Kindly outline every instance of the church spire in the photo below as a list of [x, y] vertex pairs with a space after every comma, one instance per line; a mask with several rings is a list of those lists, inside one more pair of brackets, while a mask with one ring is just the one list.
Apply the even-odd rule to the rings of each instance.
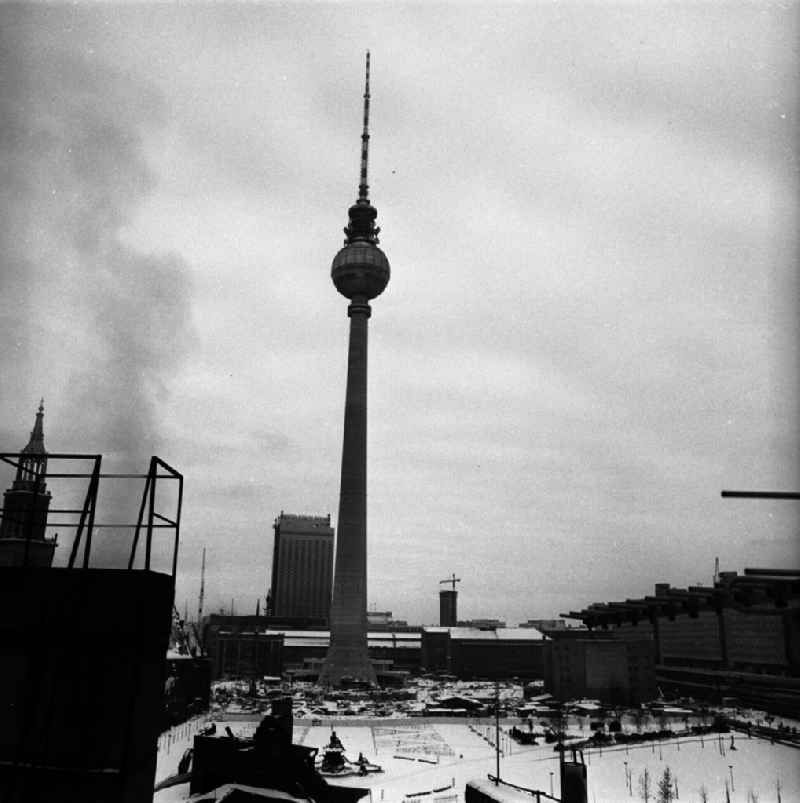
[[363, 118], [363, 128], [361, 138], [361, 150], [360, 177], [358, 189], [358, 198], [355, 204], [348, 209], [349, 222], [344, 232], [347, 236], [345, 246], [354, 242], [368, 242], [377, 245], [380, 228], [374, 225], [377, 214], [377, 210], [369, 202], [368, 168], [370, 90], [370, 52], [366, 51], [366, 64]]
[[31, 432], [29, 442], [23, 450], [26, 453], [45, 454], [43, 426], [44, 404], [44, 400], [42, 398], [37, 412], [33, 430]]
[[29, 442], [21, 451], [16, 478], [17, 482], [22, 481], [33, 482], [39, 477], [41, 481], [46, 473], [47, 455], [44, 444], [43, 420], [44, 412], [44, 401], [42, 397], [36, 416], [34, 426], [30, 434]]

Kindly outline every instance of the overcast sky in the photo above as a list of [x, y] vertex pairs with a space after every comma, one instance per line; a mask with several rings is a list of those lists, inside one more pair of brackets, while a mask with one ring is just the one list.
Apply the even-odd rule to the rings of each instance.
[[[654, 582], [710, 584], [717, 555], [723, 569], [798, 565], [798, 503], [721, 500], [721, 488], [799, 489], [798, 452], [798, 5], [794, 3], [637, 4], [539, 3], [507, 5], [296, 4], [1, 7], [2, 174], [0, 443], [5, 450], [24, 446], [40, 395], [45, 397], [48, 450], [102, 452], [108, 469], [143, 470], [154, 452], [186, 474], [186, 489], [177, 599], [196, 610], [201, 550], [207, 547], [206, 611], [236, 602], [237, 612], [253, 611], [269, 580], [274, 518], [282, 511], [337, 515], [347, 345], [347, 301], [336, 293], [328, 273], [357, 190], [364, 50], [372, 49], [371, 193], [393, 277], [369, 320], [369, 605], [416, 623], [437, 623], [439, 580], [457, 573], [461, 618], [499, 617], [513, 624], [607, 600], [651, 594]], [[115, 520], [128, 494], [110, 489], [103, 512]]]

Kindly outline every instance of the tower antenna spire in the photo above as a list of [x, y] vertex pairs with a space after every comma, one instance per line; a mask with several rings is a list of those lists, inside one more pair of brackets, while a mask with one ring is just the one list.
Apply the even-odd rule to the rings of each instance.
[[365, 242], [375, 245], [379, 242], [378, 237], [381, 228], [375, 225], [377, 211], [372, 205], [368, 197], [369, 192], [368, 177], [369, 123], [370, 95], [370, 52], [366, 50], [366, 62], [363, 116], [363, 128], [361, 138], [361, 152], [360, 175], [357, 200], [348, 210], [349, 221], [343, 232], [346, 234], [345, 246], [356, 242]]
[[368, 165], [369, 129], [369, 117], [370, 95], [369, 81], [370, 75], [370, 53], [367, 49], [366, 55], [365, 91], [363, 97], [364, 101], [362, 141], [361, 148], [361, 157], [359, 191], [358, 200], [359, 203], [369, 203], [368, 196]]

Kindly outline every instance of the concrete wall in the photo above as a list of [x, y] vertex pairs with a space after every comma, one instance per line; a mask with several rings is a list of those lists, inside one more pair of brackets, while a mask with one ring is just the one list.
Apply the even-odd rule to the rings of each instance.
[[756, 612], [742, 612], [732, 609], [724, 609], [723, 613], [727, 644], [729, 666], [733, 668], [770, 667], [777, 671], [788, 669], [788, 660], [785, 636], [784, 615], [776, 610], [775, 614], [760, 614]]
[[611, 701], [628, 702], [630, 690], [626, 644], [622, 641], [610, 640], [582, 643], [586, 646], [585, 657], [586, 697], [597, 698]]
[[421, 664], [423, 669], [430, 671], [447, 671], [449, 667], [449, 633], [423, 630], [421, 636]]
[[666, 617], [659, 617], [659, 631], [661, 655], [661, 662], [666, 664], [673, 663], [679, 665], [691, 664], [711, 666], [723, 662], [723, 655], [717, 613], [711, 610], [700, 611], [696, 619], [686, 614], [679, 614], [671, 621]]
[[158, 733], [163, 711], [164, 676], [174, 590], [171, 576], [141, 571], [0, 568], [0, 781], [4, 803], [34, 803], [57, 800], [61, 803], [152, 803]]
[[544, 669], [542, 641], [492, 640], [479, 640], [460, 639], [450, 637], [450, 662], [449, 671], [461, 678], [479, 677], [494, 678], [507, 678], [515, 676], [526, 678], [542, 678]]
[[613, 704], [636, 704], [656, 697], [655, 680], [654, 642], [650, 639], [624, 640], [605, 637], [593, 638], [579, 638], [569, 637], [545, 642], [545, 690], [561, 701], [583, 697], [597, 698]]

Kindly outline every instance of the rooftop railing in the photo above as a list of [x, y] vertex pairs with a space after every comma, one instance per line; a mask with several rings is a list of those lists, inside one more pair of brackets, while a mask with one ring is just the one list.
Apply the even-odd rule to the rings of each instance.
[[[78, 507], [49, 507], [44, 527], [48, 530], [59, 528], [74, 531], [67, 568], [89, 568], [94, 538], [98, 530], [123, 530], [134, 531], [126, 566], [128, 570], [133, 570], [139, 557], [142, 561], [144, 571], [152, 568], [154, 531], [164, 529], [172, 532], [171, 557], [171, 574], [174, 581], [177, 566], [183, 494], [183, 475], [159, 457], [151, 456], [147, 473], [105, 473], [101, 471], [102, 454], [48, 453], [47, 458], [48, 469], [33, 475], [29, 507], [0, 511], [0, 517], [22, 517], [23, 530], [26, 544], [22, 565], [28, 565], [30, 543], [34, 538], [34, 529], [43, 513], [36, 503], [52, 492], [45, 490], [46, 483], [55, 480], [63, 480], [68, 483], [88, 480], [82, 506]], [[143, 488], [137, 516], [134, 522], [97, 522], [98, 496], [101, 482], [109, 480], [143, 481]], [[19, 471], [24, 457], [20, 452], [1, 452], [0, 461]], [[157, 504], [159, 481], [177, 484], [169, 495], [167, 505]], [[52, 470], [54, 464], [67, 467], [62, 470]], [[77, 462], [79, 467], [71, 469]]]

